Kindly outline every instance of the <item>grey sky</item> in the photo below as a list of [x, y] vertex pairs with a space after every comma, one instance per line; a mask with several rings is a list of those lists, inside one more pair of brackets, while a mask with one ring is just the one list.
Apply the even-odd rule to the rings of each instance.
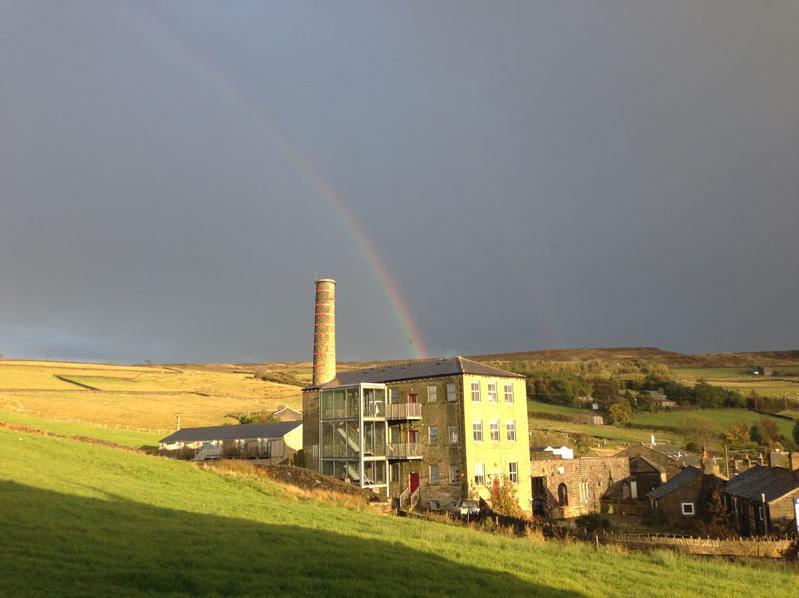
[[339, 358], [407, 357], [414, 350], [348, 226], [319, 192], [319, 180], [334, 190], [369, 235], [433, 353], [477, 353], [571, 346], [650, 345], [690, 352], [797, 347], [799, 266], [799, 2], [710, 0], [558, 2], [298, 2], [48, 2], [0, 0], [0, 352], [15, 356], [143, 361], [308, 359], [311, 352], [314, 272], [338, 279]]

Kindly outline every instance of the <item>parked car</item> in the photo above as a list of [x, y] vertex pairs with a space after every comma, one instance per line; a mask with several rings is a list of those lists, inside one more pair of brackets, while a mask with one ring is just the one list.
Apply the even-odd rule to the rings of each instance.
[[464, 519], [477, 517], [480, 513], [480, 508], [478, 500], [468, 499], [461, 499], [452, 506], [450, 510], [450, 516], [454, 519]]

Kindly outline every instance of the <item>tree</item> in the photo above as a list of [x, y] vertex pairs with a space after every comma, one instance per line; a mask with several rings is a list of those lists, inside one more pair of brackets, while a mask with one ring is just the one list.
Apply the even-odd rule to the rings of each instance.
[[714, 441], [720, 438], [722, 430], [715, 422], [702, 417], [691, 417], [686, 420], [683, 430], [683, 434], [686, 440], [686, 445], [689, 450], [699, 451], [708, 446]]
[[618, 400], [619, 388], [618, 382], [612, 379], [596, 379], [592, 381], [592, 396], [602, 405], [606, 406], [610, 405]]
[[727, 443], [733, 447], [743, 447], [751, 442], [749, 426], [742, 422], [737, 422], [732, 424], [725, 436]]
[[784, 438], [776, 423], [772, 419], [765, 416], [760, 417], [760, 428], [762, 432], [763, 442], [769, 449], [783, 448]]
[[611, 424], [621, 426], [629, 422], [632, 416], [632, 409], [629, 403], [625, 398], [611, 405], [608, 411], [608, 418]]
[[519, 505], [515, 487], [510, 481], [508, 477], [503, 475], [501, 483], [498, 479], [494, 478], [490, 491], [490, 497], [492, 509], [498, 513], [521, 518], [524, 514]]
[[792, 434], [794, 441], [798, 446], [799, 444], [799, 420], [797, 420], [793, 428]]
[[760, 428], [757, 424], [753, 424], [750, 428], [750, 437], [751, 441], [755, 443], [759, 446], [763, 444], [764, 441], [762, 432]]

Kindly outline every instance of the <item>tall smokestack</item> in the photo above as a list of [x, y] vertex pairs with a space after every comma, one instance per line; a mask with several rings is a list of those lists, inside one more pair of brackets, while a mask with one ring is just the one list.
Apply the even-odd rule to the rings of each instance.
[[321, 279], [316, 281], [315, 317], [313, 371], [313, 385], [325, 384], [336, 377], [335, 310], [335, 280], [329, 279]]

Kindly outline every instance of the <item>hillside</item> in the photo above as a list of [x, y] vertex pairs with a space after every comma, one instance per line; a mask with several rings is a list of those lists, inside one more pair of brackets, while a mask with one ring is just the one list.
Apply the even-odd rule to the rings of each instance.
[[795, 573], [778, 568], [693, 559], [660, 552], [624, 554], [616, 550], [492, 535], [460, 527], [341, 508], [263, 478], [224, 475], [180, 462], [79, 442], [0, 428], [0, 535], [0, 571], [5, 595], [198, 595], [217, 594], [370, 595], [403, 592], [413, 595], [474, 595], [618, 596], [637, 594], [656, 596], [783, 595], [795, 582]]
[[296, 385], [255, 378], [254, 372], [230, 365], [211, 366], [197, 365], [168, 366], [146, 365], [135, 366], [39, 361], [0, 360], [0, 412], [14, 412], [47, 417], [67, 418], [88, 422], [150, 430], [156, 433], [174, 430], [178, 414], [183, 427], [220, 424], [235, 422], [226, 415], [272, 411], [283, 404], [295, 407], [301, 406], [301, 389]]
[[783, 365], [799, 365], [799, 350], [757, 352], [686, 354], [668, 351], [652, 347], [620, 347], [618, 348], [593, 348], [553, 349], [470, 356], [470, 358], [481, 361], [586, 361], [590, 360], [617, 361], [644, 360], [680, 368], [741, 367], [756, 365], [770, 366]]

